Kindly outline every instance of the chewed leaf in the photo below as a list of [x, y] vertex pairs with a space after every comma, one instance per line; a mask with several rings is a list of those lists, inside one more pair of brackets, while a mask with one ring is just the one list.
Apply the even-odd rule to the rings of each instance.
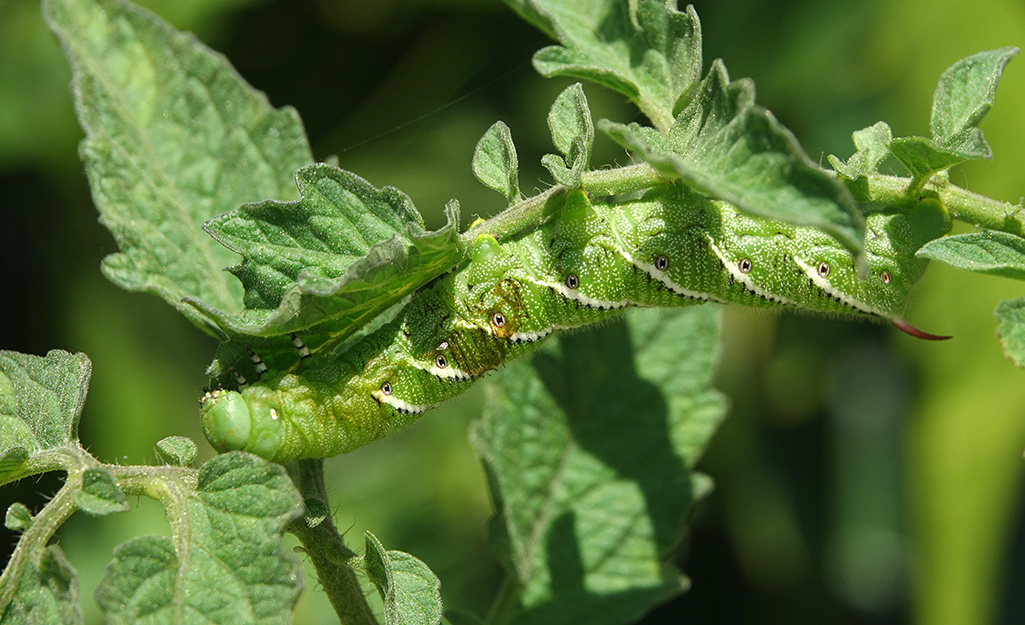
[[518, 158], [509, 127], [504, 122], [498, 121], [490, 127], [480, 139], [475, 149], [472, 161], [472, 171], [480, 182], [489, 188], [499, 192], [511, 203], [520, 197], [518, 174]]
[[653, 131], [633, 124], [626, 126], [602, 120], [598, 127], [623, 146], [634, 151], [638, 157], [666, 175], [679, 178], [706, 195], [731, 203], [748, 213], [777, 219], [798, 225], [817, 227], [836, 237], [852, 251], [859, 252], [863, 249], [864, 220], [848, 191], [834, 176], [819, 167], [808, 158], [791, 133], [766, 110], [754, 104], [754, 86], [747, 80], [730, 81], [722, 62], [716, 61], [694, 98], [678, 117], [666, 141]]
[[686, 103], [699, 79], [702, 68], [700, 23], [692, 6], [681, 12], [677, 10], [675, 1], [655, 0], [590, 0], [584, 3], [571, 0], [506, 0], [514, 9], [545, 32], [558, 40], [561, 45], [544, 48], [535, 54], [534, 67], [544, 76], [566, 76], [590, 80], [624, 94], [634, 102], [656, 127], [664, 131], [669, 128], [677, 111]]
[[222, 243], [245, 257], [244, 263], [231, 269], [245, 285], [245, 310], [240, 316], [208, 307], [205, 302], [189, 301], [219, 323], [225, 333], [255, 336], [273, 336], [330, 323], [341, 337], [352, 333], [406, 295], [448, 269], [458, 261], [458, 206], [453, 202], [446, 210], [448, 224], [435, 232], [426, 231], [419, 213], [405, 194], [391, 187], [377, 188], [355, 174], [324, 164], [302, 168], [295, 176], [303, 199], [289, 203], [271, 201], [245, 206], [208, 222], [205, 228]]
[[265, 96], [248, 85], [222, 56], [208, 49], [190, 35], [178, 32], [148, 11], [118, 0], [48, 0], [43, 7], [49, 25], [60, 39], [74, 70], [73, 92], [79, 119], [86, 133], [81, 152], [101, 220], [113, 234], [121, 251], [104, 259], [103, 273], [122, 288], [155, 293], [206, 331], [211, 327], [202, 310], [179, 303], [185, 297], [200, 299], [213, 309], [237, 310], [240, 288], [221, 268], [238, 260], [236, 255], [201, 234], [201, 223], [247, 202], [296, 196], [292, 181], [294, 170], [313, 161], [300, 119], [293, 109], [272, 109]]
[[0, 350], [0, 454], [0, 483], [17, 478], [21, 466], [33, 452], [64, 446], [76, 442], [78, 422], [88, 387], [92, 364], [84, 354], [72, 354], [59, 350], [54, 350], [42, 357]]
[[301, 569], [297, 559], [280, 538], [285, 525], [301, 513], [301, 499], [283, 469], [244, 453], [230, 453], [216, 457], [201, 468], [197, 490], [188, 495], [179, 515], [172, 519], [173, 540], [162, 536], [149, 536], [132, 539], [118, 547], [95, 596], [110, 622], [138, 622], [143, 616], [148, 622], [191, 623], [194, 615], [203, 614], [203, 623], [238, 623], [244, 614], [248, 622], [269, 625], [287, 623], [302, 587]]
[[1020, 280], [1025, 280], [1025, 239], [1009, 233], [987, 230], [950, 236], [937, 239], [928, 243], [917, 252], [916, 256], [939, 261], [960, 269]]

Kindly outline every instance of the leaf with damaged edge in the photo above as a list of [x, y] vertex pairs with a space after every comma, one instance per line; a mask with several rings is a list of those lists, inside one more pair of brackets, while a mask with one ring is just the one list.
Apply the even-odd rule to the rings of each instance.
[[562, 153], [562, 157], [552, 154], [545, 155], [542, 159], [542, 164], [549, 170], [556, 182], [570, 188], [579, 188], [581, 177], [589, 165], [594, 135], [594, 129], [588, 104], [581, 85], [577, 83], [567, 88], [558, 96], [550, 110], [548, 117], [548, 124], [555, 147]]
[[872, 126], [856, 131], [851, 135], [857, 151], [845, 163], [837, 157], [830, 154], [828, 158], [835, 171], [850, 180], [876, 173], [878, 166], [889, 154], [889, 145], [892, 139], [892, 131], [886, 123], [880, 121]]

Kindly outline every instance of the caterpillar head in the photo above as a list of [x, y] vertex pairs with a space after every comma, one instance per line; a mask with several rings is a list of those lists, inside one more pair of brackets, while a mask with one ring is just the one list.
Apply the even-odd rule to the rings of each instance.
[[279, 414], [276, 409], [262, 402], [249, 401], [238, 391], [216, 390], [208, 393], [203, 397], [201, 405], [202, 425], [205, 436], [214, 448], [221, 452], [236, 450], [245, 450], [267, 459], [275, 458], [281, 445], [284, 432], [279, 422]]

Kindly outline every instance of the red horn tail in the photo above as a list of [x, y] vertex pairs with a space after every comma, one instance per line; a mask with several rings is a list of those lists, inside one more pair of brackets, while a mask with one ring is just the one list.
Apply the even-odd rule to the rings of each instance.
[[893, 319], [891, 321], [897, 328], [910, 335], [920, 339], [937, 341], [938, 340], [947, 340], [953, 337], [949, 336], [943, 336], [930, 334], [919, 329], [902, 319]]

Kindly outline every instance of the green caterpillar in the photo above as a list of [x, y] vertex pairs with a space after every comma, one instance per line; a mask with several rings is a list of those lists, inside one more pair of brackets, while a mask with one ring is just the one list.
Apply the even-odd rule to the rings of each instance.
[[466, 390], [474, 381], [506, 361], [529, 352], [557, 331], [597, 323], [633, 306], [684, 306], [713, 302], [807, 311], [827, 315], [884, 319], [918, 338], [941, 339], [910, 326], [903, 317], [911, 288], [926, 267], [913, 253], [925, 242], [948, 232], [950, 221], [940, 203], [927, 200], [908, 212], [894, 209], [867, 214], [867, 274], [860, 274], [854, 258], [838, 241], [818, 230], [745, 215], [731, 206], [676, 187], [635, 200], [614, 203], [592, 202], [582, 191], [569, 192], [559, 214], [530, 232], [501, 242], [486, 234], [477, 238], [468, 263], [417, 292], [396, 319], [344, 350], [314, 352], [289, 371], [271, 374], [240, 391], [213, 391], [202, 400], [203, 426], [209, 440], [219, 450], [244, 449], [276, 462], [331, 456], [350, 451], [403, 426], [440, 403]]

